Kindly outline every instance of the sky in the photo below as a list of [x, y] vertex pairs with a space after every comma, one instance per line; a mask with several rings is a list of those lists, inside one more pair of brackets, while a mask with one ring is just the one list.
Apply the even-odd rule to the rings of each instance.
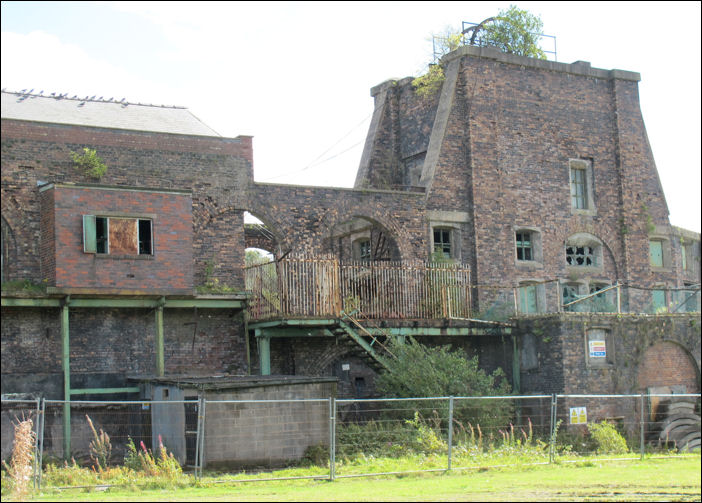
[[[26, 90], [121, 98], [131, 102], [184, 106], [224, 137], [253, 136], [255, 181], [345, 187], [353, 186], [373, 108], [370, 88], [388, 79], [421, 75], [432, 58], [431, 35], [460, 29], [463, 21], [477, 23], [509, 7], [510, 2], [105, 2], [1, 2], [1, 88], [10, 91]], [[558, 62], [589, 61], [595, 68], [628, 70], [641, 73], [639, 88], [642, 113], [673, 224], [700, 233], [700, 94], [701, 2], [512, 2], [543, 19], [544, 33], [555, 36]]]

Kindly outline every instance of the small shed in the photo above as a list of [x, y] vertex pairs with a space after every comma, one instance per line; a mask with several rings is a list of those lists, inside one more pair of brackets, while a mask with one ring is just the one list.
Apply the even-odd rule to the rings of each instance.
[[[318, 445], [329, 446], [329, 399], [336, 397], [338, 379], [334, 377], [314, 377], [270, 375], [264, 376], [164, 377], [140, 377], [131, 379], [140, 384], [142, 398], [151, 401], [151, 426], [152, 446], [157, 447], [160, 436], [167, 449], [185, 466], [195, 466], [197, 444], [198, 416], [204, 414], [203, 466], [213, 468], [268, 467], [281, 466], [301, 459], [308, 447]], [[200, 405], [199, 398], [204, 398], [204, 408]]]

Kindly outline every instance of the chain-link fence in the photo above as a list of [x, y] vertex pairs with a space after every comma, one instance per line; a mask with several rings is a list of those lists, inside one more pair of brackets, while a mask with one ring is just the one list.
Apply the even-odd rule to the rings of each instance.
[[[2, 457], [8, 461], [13, 447], [13, 425], [23, 419], [32, 419], [35, 433], [34, 484], [40, 487], [42, 472], [38, 467], [74, 459], [77, 465], [126, 465], [140, 453], [155, 452], [163, 445], [183, 467], [201, 478], [203, 467], [221, 474], [270, 470], [277, 467], [317, 466], [315, 474], [289, 478], [336, 478], [419, 471], [436, 471], [574, 460], [582, 457], [643, 459], [644, 455], [675, 454], [700, 448], [700, 394], [635, 394], [627, 395], [545, 395], [482, 397], [439, 397], [396, 399], [341, 399], [213, 400], [202, 397], [179, 401], [109, 402], [66, 402], [51, 400], [2, 400]], [[64, 421], [66, 410], [70, 411], [70, 421]]]

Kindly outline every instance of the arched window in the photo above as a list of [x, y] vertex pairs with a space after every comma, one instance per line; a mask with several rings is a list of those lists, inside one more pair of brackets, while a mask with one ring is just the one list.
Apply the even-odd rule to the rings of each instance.
[[602, 268], [602, 244], [600, 240], [591, 234], [583, 233], [579, 233], [570, 236], [566, 241], [565, 252], [566, 266], [574, 268]]

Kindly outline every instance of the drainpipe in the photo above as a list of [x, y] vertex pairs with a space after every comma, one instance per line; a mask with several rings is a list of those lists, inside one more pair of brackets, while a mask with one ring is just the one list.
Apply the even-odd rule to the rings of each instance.
[[165, 372], [164, 355], [164, 341], [163, 318], [163, 310], [165, 303], [165, 297], [161, 297], [161, 298], [155, 312], [156, 322], [156, 338], [155, 342], [156, 348], [156, 375], [159, 377], [163, 377]]
[[61, 324], [62, 346], [62, 365], [64, 380], [63, 426], [63, 452], [65, 461], [70, 459], [71, 445], [71, 415], [70, 402], [71, 398], [70, 387], [70, 348], [69, 325], [69, 310], [70, 296], [66, 296], [61, 307]]

